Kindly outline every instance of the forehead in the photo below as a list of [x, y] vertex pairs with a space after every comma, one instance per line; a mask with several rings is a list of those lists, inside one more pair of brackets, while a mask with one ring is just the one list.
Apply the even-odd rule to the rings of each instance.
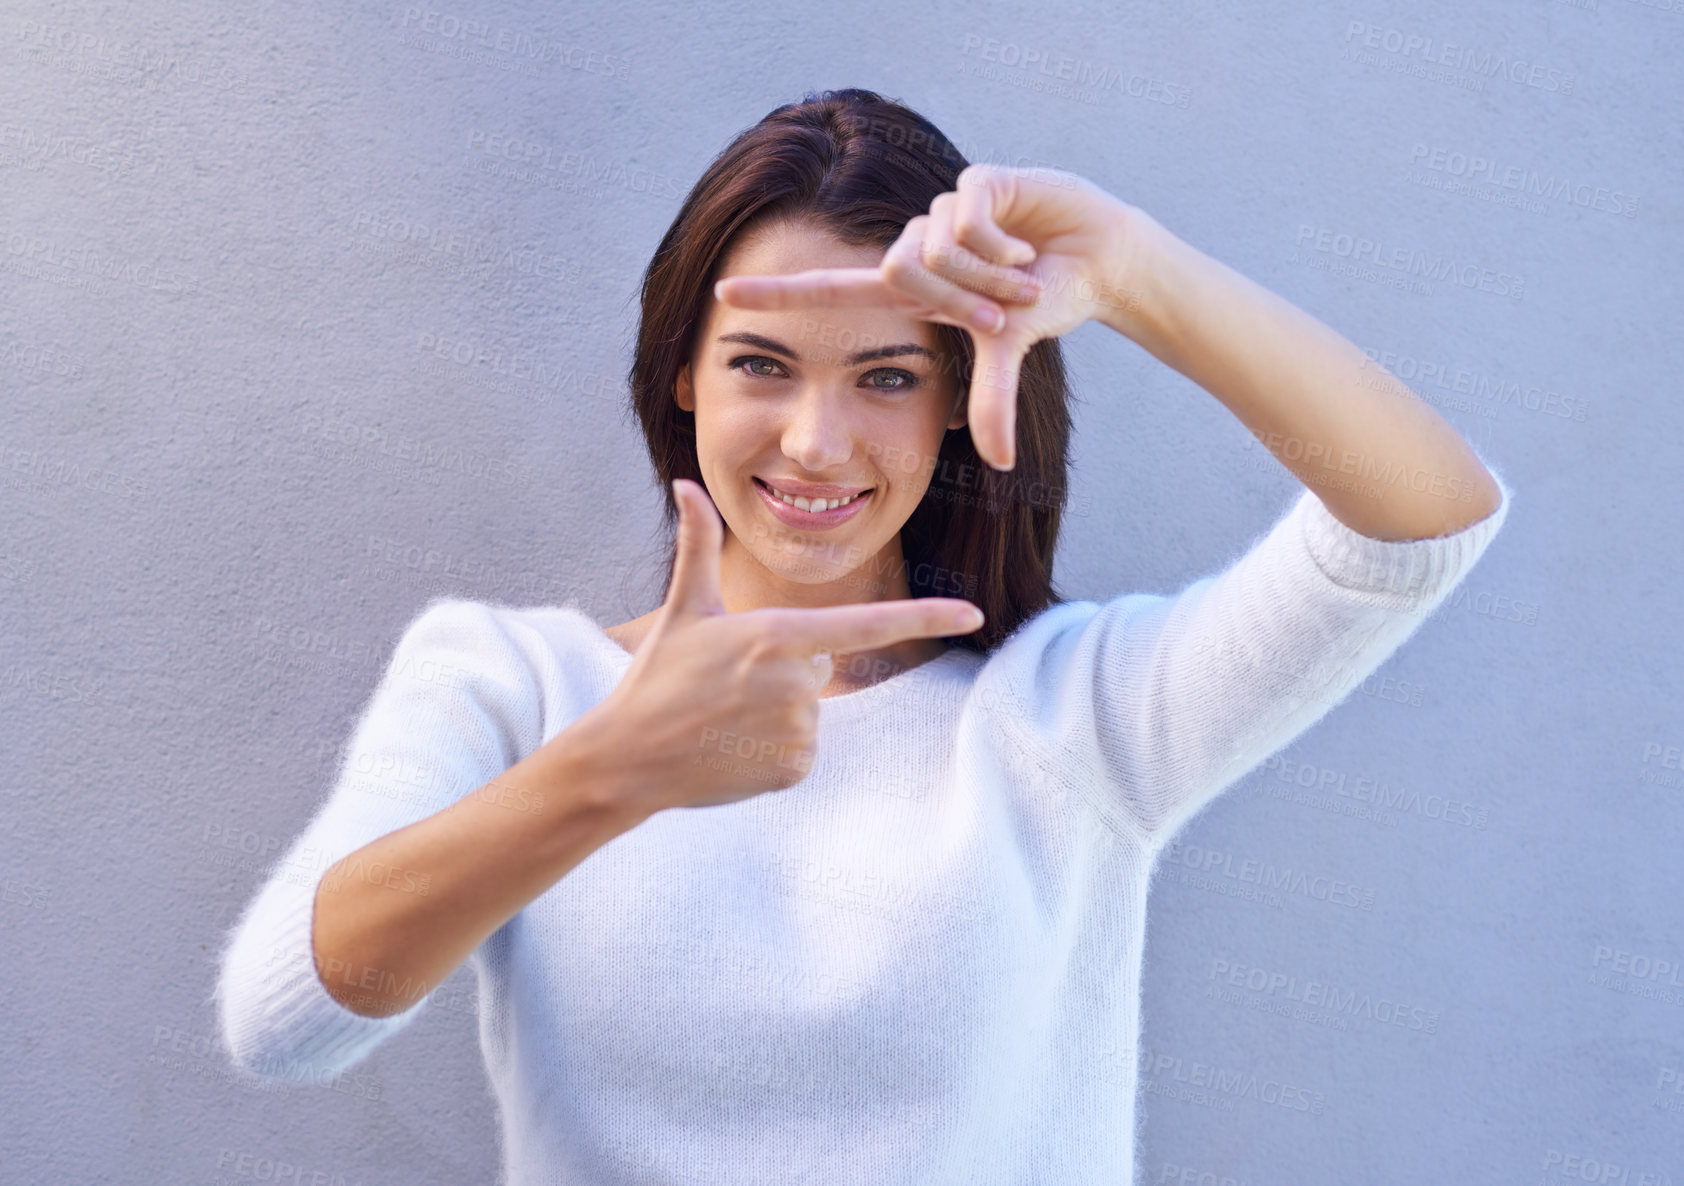
[[[849, 348], [912, 341], [940, 352], [941, 344], [934, 324], [897, 307], [814, 307], [777, 311], [746, 310], [718, 304], [709, 294], [705, 326], [706, 340], [737, 329], [754, 330], [792, 346], [801, 357], [830, 362], [839, 353], [834, 344], [848, 340]], [[884, 248], [847, 244], [816, 223], [800, 220], [779, 220], [758, 226], [736, 237], [723, 259], [717, 276], [786, 274], [820, 268], [878, 268], [885, 254]]]
[[736, 237], [725, 257], [720, 275], [749, 274], [796, 271], [820, 267], [877, 267], [885, 252], [876, 247], [847, 244], [815, 222], [798, 219], [779, 219], [754, 227]]

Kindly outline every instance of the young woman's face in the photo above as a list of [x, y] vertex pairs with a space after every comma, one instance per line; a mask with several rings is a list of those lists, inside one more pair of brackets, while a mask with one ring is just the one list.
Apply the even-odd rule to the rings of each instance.
[[[905, 593], [899, 532], [926, 492], [945, 431], [965, 425], [959, 406], [963, 392], [941, 348], [934, 324], [894, 309], [856, 308], [756, 311], [720, 305], [710, 295], [691, 361], [680, 374], [675, 395], [680, 407], [695, 414], [698, 456], [705, 485], [729, 529], [721, 565], [742, 564], [745, 552], [767, 575], [804, 585], [844, 585], [812, 599], [830, 602], [873, 600]], [[821, 267], [877, 267], [884, 250], [846, 245], [812, 224], [779, 222], [739, 238], [723, 262], [719, 275], [786, 273]], [[855, 497], [855, 501], [832, 511], [791, 507], [771, 491], [774, 487], [791, 496]]]

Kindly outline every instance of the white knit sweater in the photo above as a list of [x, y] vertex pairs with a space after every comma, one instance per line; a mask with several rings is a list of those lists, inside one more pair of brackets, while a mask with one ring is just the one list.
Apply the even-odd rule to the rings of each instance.
[[[1127, 1184], [1133, 1180], [1141, 965], [1149, 874], [1166, 840], [1216, 795], [1320, 719], [1399, 647], [1469, 571], [1507, 517], [1510, 492], [1498, 474], [1503, 504], [1482, 522], [1440, 540], [1381, 542], [1346, 529], [1309, 490], [1233, 564], [1172, 596], [1135, 594], [1055, 605], [1024, 624], [986, 659], [958, 648], [875, 686], [821, 700], [816, 762], [798, 785], [723, 807], [665, 810], [593, 853], [473, 952], [483, 1056], [498, 1099], [509, 1186], [802, 1183], [939, 1186]], [[263, 1077], [333, 1077], [411, 1024], [427, 1000], [391, 1018], [369, 1019], [340, 1006], [317, 979], [310, 938], [314, 884], [337, 859], [480, 788], [603, 699], [632, 659], [574, 606], [520, 608], [438, 597], [411, 623], [353, 733], [336, 786], [228, 934], [216, 996], [233, 1063]]]

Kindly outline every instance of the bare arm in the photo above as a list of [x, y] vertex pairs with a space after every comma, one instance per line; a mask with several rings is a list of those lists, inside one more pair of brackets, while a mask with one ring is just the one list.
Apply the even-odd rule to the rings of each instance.
[[603, 845], [648, 817], [629, 805], [588, 743], [593, 725], [588, 714], [496, 778], [437, 813], [385, 835], [338, 861], [325, 872], [315, 892], [312, 944], [318, 974], [327, 992], [348, 1009], [367, 1017], [385, 1017], [407, 1010], [450, 975], [484, 940]]
[[1108, 303], [1103, 321], [1203, 388], [1225, 405], [1277, 459], [1310, 488], [1341, 523], [1372, 539], [1400, 541], [1448, 536], [1489, 516], [1500, 502], [1498, 487], [1468, 443], [1426, 402], [1327, 325], [1239, 273], [1185, 243], [1137, 207], [1128, 206], [1115, 218], [1105, 271], [1131, 299]]

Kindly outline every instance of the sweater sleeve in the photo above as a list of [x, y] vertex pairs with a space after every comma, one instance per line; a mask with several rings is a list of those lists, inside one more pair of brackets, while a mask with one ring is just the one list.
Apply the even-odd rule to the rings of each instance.
[[1311, 727], [1384, 663], [1442, 603], [1483, 553], [1507, 516], [1511, 494], [1502, 476], [1487, 464], [1501, 492], [1501, 502], [1489, 516], [1445, 537], [1400, 541], [1371, 539], [1345, 526], [1308, 487], [1286, 513], [1221, 574], [1200, 579], [1174, 596], [1127, 594], [1101, 604], [1081, 602], [1036, 670], [1034, 695], [1051, 727], [1040, 730], [1056, 762], [1073, 765], [1104, 816], [1122, 820], [1152, 845], [1161, 845], [1218, 794]]
[[[323, 1082], [358, 1063], [378, 1045], [415, 1020], [434, 984], [416, 991], [416, 1003], [391, 1017], [370, 1018], [349, 1010], [326, 991], [320, 975], [338, 976], [350, 984], [365, 976], [382, 977], [382, 989], [397, 988], [377, 969], [316, 968], [312, 937], [315, 892], [321, 877], [337, 861], [380, 837], [434, 814], [493, 779], [538, 746], [543, 731], [540, 693], [531, 662], [497, 613], [483, 603], [438, 597], [408, 626], [352, 734], [335, 786], [224, 939], [215, 997], [223, 1040], [235, 1066], [263, 1078]], [[420, 894], [428, 882], [408, 874], [399, 883]]]

